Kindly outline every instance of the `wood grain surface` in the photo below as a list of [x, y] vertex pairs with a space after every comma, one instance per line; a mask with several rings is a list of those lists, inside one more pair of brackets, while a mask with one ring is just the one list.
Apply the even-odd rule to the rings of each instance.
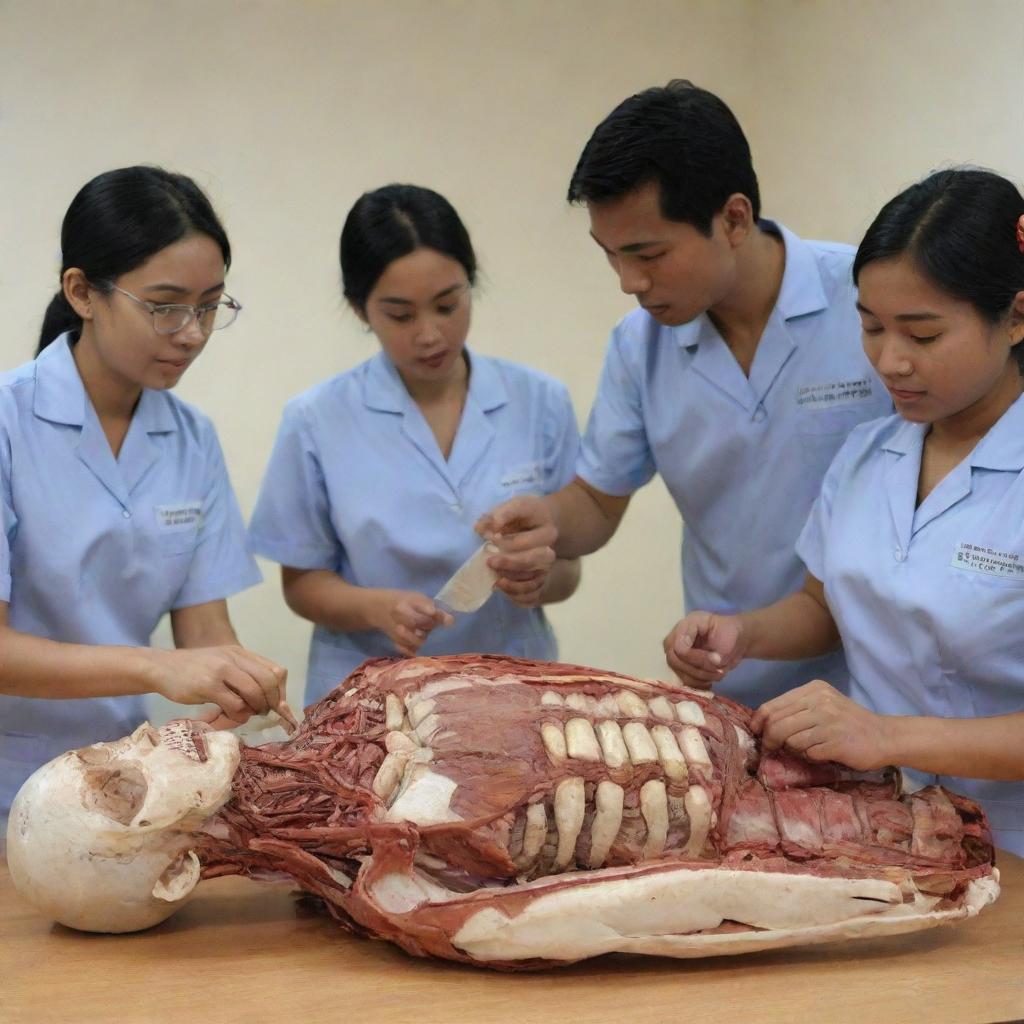
[[681, 960], [612, 956], [545, 973], [509, 975], [410, 957], [388, 944], [351, 937], [325, 915], [297, 900], [293, 889], [229, 877], [201, 883], [195, 898], [172, 919], [147, 932], [124, 936], [83, 935], [48, 922], [18, 898], [0, 861], [0, 1023], [47, 1024], [59, 1022], [269, 1024], [396, 1022], [403, 1024], [582, 1022], [605, 1024], [676, 1024], [755, 1021], [759, 1024], [914, 1022], [991, 1022], [1024, 1019], [1024, 859], [1000, 855], [1003, 894], [994, 906], [972, 921], [909, 935], [724, 958]]

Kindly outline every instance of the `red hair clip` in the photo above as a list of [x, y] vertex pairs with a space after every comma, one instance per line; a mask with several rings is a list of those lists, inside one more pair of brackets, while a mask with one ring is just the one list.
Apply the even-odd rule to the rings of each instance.
[[1018, 247], [1022, 254], [1024, 251], [1024, 214], [1017, 220], [1016, 237]]

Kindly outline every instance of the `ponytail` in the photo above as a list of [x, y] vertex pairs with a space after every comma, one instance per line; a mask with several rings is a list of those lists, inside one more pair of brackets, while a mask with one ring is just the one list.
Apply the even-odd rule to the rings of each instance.
[[64, 293], [60, 290], [49, 303], [45, 313], [36, 352], [37, 356], [50, 344], [65, 332], [80, 329], [82, 322], [68, 301]]

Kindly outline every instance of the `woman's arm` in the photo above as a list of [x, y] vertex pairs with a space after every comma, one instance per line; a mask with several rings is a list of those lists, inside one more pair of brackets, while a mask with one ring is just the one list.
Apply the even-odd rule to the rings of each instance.
[[730, 616], [701, 611], [691, 612], [676, 624], [662, 642], [669, 666], [685, 684], [705, 688], [722, 678], [745, 658], [772, 660], [799, 660], [824, 654], [838, 647], [840, 639], [836, 625], [826, 602], [822, 582], [808, 573], [801, 590], [768, 606]]
[[989, 718], [964, 719], [883, 715], [867, 710], [819, 679], [766, 702], [755, 714], [752, 724], [768, 750], [784, 746], [813, 760], [833, 760], [863, 771], [894, 764], [928, 773], [1008, 781], [1024, 780], [1024, 712]]
[[286, 670], [238, 646], [221, 644], [188, 651], [167, 651], [151, 648], [61, 643], [19, 632], [8, 625], [8, 604], [0, 601], [0, 692], [14, 696], [55, 699], [137, 695], [152, 691], [180, 704], [216, 704], [230, 722], [218, 720], [218, 724], [240, 724], [253, 714], [262, 714], [277, 707], [283, 701]]
[[141, 648], [61, 643], [17, 631], [8, 625], [8, 602], [0, 602], [0, 692], [12, 696], [61, 699], [142, 694], [153, 690], [157, 672], [152, 650]]

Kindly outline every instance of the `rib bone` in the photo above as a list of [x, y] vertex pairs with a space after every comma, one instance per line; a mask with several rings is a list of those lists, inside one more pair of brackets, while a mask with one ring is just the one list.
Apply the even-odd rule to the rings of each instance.
[[675, 705], [676, 711], [680, 722], [691, 725], [699, 726], [706, 725], [706, 720], [703, 711], [699, 704], [693, 701], [680, 702]]
[[666, 787], [662, 780], [652, 779], [645, 783], [640, 789], [640, 800], [641, 812], [647, 825], [648, 834], [642, 853], [642, 859], [647, 860], [660, 856], [664, 849], [669, 825]]
[[373, 780], [372, 789], [375, 794], [387, 803], [395, 793], [402, 778], [411, 752], [406, 750], [389, 753], [384, 759]]
[[599, 783], [596, 790], [595, 803], [596, 810], [591, 829], [591, 847], [588, 866], [593, 869], [601, 866], [605, 861], [621, 826], [624, 798], [624, 791], [622, 787], [612, 782], [606, 780]]
[[563, 706], [565, 702], [561, 694], [553, 691], [545, 691], [541, 697], [541, 704], [544, 706]]
[[690, 822], [690, 837], [682, 855], [687, 857], [699, 857], [702, 851], [711, 827], [711, 807], [707, 792], [701, 786], [691, 786], [684, 799], [686, 809]]
[[585, 790], [583, 778], [565, 778], [556, 788], [554, 800], [555, 825], [558, 832], [558, 845], [552, 869], [558, 871], [565, 870], [574, 859], [575, 845], [583, 824], [585, 813]]
[[541, 733], [544, 744], [552, 763], [557, 765], [563, 763], [567, 757], [566, 743], [560, 725], [548, 722], [541, 725]]
[[431, 713], [436, 705], [436, 701], [432, 699], [422, 699], [409, 703], [409, 718], [411, 725], [415, 728]]
[[531, 865], [541, 851], [547, 832], [547, 818], [545, 806], [543, 802], [528, 805], [521, 852], [515, 859], [514, 863], [519, 870]]
[[389, 692], [385, 699], [386, 714], [385, 719], [386, 728], [390, 731], [400, 730], [403, 723], [405, 710], [398, 696]]
[[648, 701], [648, 706], [651, 712], [658, 718], [669, 721], [675, 721], [675, 714], [672, 706], [666, 698], [662, 696], [658, 696]]
[[658, 752], [645, 725], [637, 722], [629, 722], [622, 729], [623, 737], [631, 760], [634, 765], [658, 761]]
[[595, 699], [584, 694], [578, 693], [570, 693], [565, 700], [566, 707], [579, 711], [593, 713], [596, 708], [597, 703]]
[[686, 726], [681, 731], [681, 748], [688, 764], [707, 767], [712, 765], [704, 742], [698, 729], [692, 726]]
[[647, 718], [649, 711], [646, 702], [635, 694], [627, 690], [620, 690], [618, 694], [618, 702], [621, 713], [626, 717], [635, 718]]
[[586, 718], [573, 718], [566, 722], [565, 729], [565, 740], [568, 757], [589, 761], [601, 761], [601, 751], [591, 723]]
[[620, 726], [615, 720], [607, 720], [597, 723], [596, 730], [602, 750], [605, 763], [610, 769], [616, 769], [628, 763], [629, 757]]
[[652, 727], [651, 735], [657, 748], [660, 761], [668, 778], [674, 782], [685, 783], [688, 778], [687, 767], [681, 751], [673, 733], [667, 726], [658, 724]]

